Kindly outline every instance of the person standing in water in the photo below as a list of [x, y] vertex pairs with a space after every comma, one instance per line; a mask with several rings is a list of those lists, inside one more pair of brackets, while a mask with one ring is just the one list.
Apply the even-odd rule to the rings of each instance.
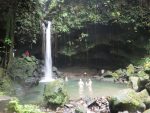
[[80, 81], [78, 83], [79, 87], [83, 87], [84, 85], [84, 83], [81, 78]]
[[84, 93], [84, 83], [81, 78], [78, 83], [79, 87], [79, 94], [80, 98], [82, 98]]

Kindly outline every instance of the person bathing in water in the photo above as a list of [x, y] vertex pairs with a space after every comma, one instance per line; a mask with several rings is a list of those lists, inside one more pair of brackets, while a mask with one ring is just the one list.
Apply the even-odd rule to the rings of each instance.
[[[86, 86], [91, 87], [92, 85], [92, 83], [91, 79], [88, 79], [88, 82], [85, 83]], [[80, 87], [83, 87], [84, 85], [84, 83], [81, 78], [78, 83]]]
[[91, 87], [92, 86], [92, 82], [90, 78], [87, 83], [86, 81], [86, 86]]
[[78, 83], [80, 87], [83, 87], [84, 85], [84, 83], [81, 78], [80, 81]]

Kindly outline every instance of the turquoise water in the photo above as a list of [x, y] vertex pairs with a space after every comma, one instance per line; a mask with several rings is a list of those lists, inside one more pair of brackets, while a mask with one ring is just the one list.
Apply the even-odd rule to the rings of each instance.
[[[79, 80], [78, 78], [74, 79], [69, 79], [69, 81], [64, 83], [66, 84], [65, 85], [68, 93], [70, 97], [70, 99], [78, 99], [82, 97], [96, 97], [107, 96], [111, 96], [117, 93], [119, 90], [127, 88], [126, 84], [113, 83], [113, 81], [111, 80], [99, 81], [101, 80], [92, 79], [92, 86], [90, 87], [86, 87], [88, 86], [84, 85], [83, 88], [80, 88], [78, 84]], [[23, 89], [19, 91], [18, 89], [17, 93], [18, 91], [17, 97], [20, 99], [21, 103], [29, 104], [30, 103], [35, 104], [39, 104], [43, 102], [43, 95], [44, 87], [46, 83], [41, 83], [37, 86], [29, 89]], [[83, 79], [84, 84], [86, 81], [86, 79]]]
[[80, 81], [77, 79], [73, 79], [75, 80], [71, 80], [67, 82], [66, 83], [67, 90], [71, 99], [76, 99], [82, 97], [95, 97], [108, 96], [112, 96], [116, 94], [119, 90], [127, 88], [127, 86], [128, 85], [119, 83], [115, 83], [111, 80], [108, 80], [104, 81], [92, 79], [92, 86], [90, 87], [86, 86], [85, 83], [88, 80], [84, 79], [83, 80], [84, 84], [83, 88], [80, 88], [78, 82]]

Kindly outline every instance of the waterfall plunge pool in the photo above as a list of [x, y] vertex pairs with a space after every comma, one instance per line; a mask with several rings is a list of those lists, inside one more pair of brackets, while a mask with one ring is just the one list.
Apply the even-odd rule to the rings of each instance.
[[[79, 83], [79, 78], [74, 78], [70, 79], [66, 82], [65, 83], [66, 88], [70, 98], [70, 100], [82, 98], [80, 97], [97, 97], [108, 96], [112, 96], [116, 94], [119, 90], [127, 88], [127, 86], [126, 84], [118, 83], [114, 83], [111, 78], [106, 79], [108, 80], [104, 80], [90, 79], [92, 80], [92, 84], [91, 88], [90, 88], [85, 85], [84, 85], [82, 89], [80, 87], [79, 89], [78, 81]], [[18, 87], [16, 87], [16, 96], [20, 99], [21, 103], [26, 104], [38, 104], [40, 105], [43, 101], [43, 97], [44, 87], [46, 83], [39, 83], [39, 85], [29, 89], [22, 89]], [[84, 84], [88, 79], [84, 78], [83, 79]]]

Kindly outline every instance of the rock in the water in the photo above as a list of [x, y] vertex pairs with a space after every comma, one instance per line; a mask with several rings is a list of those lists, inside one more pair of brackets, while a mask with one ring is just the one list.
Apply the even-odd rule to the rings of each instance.
[[59, 70], [57, 68], [53, 66], [52, 69], [53, 72], [57, 72]]
[[123, 89], [125, 90], [121, 90], [116, 96], [113, 96], [111, 101], [110, 102], [111, 106], [110, 104], [111, 110], [113, 112], [124, 111], [126, 110], [130, 112], [134, 112], [138, 111], [143, 112], [146, 108], [145, 101], [146, 103], [146, 101], [149, 97], [149, 95], [147, 91], [145, 90], [142, 91], [138, 93], [131, 89]]
[[56, 80], [47, 84], [46, 85], [44, 91], [44, 98], [48, 106], [55, 107], [60, 106], [66, 104], [66, 102], [67, 102], [69, 98], [67, 92], [66, 92], [64, 84], [62, 80]]
[[139, 83], [139, 77], [131, 77], [129, 78], [132, 88], [136, 91], [138, 91], [139, 87], [138, 85]]
[[53, 77], [59, 78], [62, 77], [63, 73], [59, 71], [56, 67], [53, 66], [52, 69], [53, 73]]

